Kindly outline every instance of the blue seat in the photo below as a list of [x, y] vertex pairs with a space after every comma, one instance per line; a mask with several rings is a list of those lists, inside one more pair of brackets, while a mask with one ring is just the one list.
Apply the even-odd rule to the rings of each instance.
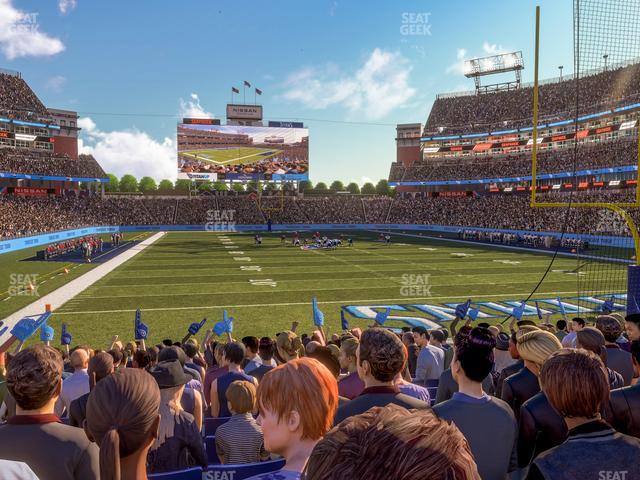
[[165, 480], [202, 480], [203, 474], [203, 469], [200, 467], [195, 467], [176, 471], [160, 473], [152, 474], [147, 475], [148, 479]]
[[218, 427], [223, 424], [227, 422], [231, 417], [204, 417], [204, 430], [205, 436], [214, 436]]
[[217, 454], [215, 440], [215, 436], [206, 436], [204, 440], [205, 447], [207, 458], [208, 464], [221, 464]]
[[[257, 475], [281, 470], [285, 464], [285, 459], [279, 459], [264, 462], [245, 464], [210, 465], [207, 468], [207, 472], [218, 472], [227, 474], [226, 478], [236, 480], [242, 480]], [[222, 474], [216, 477], [214, 473], [212, 478], [225, 478]]]

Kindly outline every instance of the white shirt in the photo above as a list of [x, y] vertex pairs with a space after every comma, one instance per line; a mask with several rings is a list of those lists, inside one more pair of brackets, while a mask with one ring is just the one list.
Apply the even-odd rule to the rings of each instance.
[[2, 480], [39, 480], [35, 474], [27, 464], [23, 462], [7, 460], [0, 460], [0, 472], [2, 472]]
[[566, 348], [576, 348], [577, 336], [577, 331], [573, 331], [569, 333], [562, 339], [561, 343], [563, 347]]
[[60, 406], [64, 408], [68, 414], [71, 402], [90, 391], [89, 386], [89, 377], [86, 369], [80, 369], [82, 370], [77, 370], [69, 377], [63, 381], [61, 394], [59, 400], [62, 404]]

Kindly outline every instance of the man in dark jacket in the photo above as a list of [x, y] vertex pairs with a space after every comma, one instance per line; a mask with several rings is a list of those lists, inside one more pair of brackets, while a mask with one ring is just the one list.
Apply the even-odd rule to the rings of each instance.
[[394, 385], [394, 378], [403, 368], [407, 360], [406, 349], [397, 335], [383, 328], [372, 328], [363, 332], [357, 352], [357, 365], [358, 373], [365, 384], [365, 388], [359, 396], [339, 407], [334, 421], [336, 425], [346, 418], [362, 413], [375, 406], [384, 406], [391, 403], [400, 405], [406, 408], [429, 408], [427, 403], [404, 394], [400, 393], [398, 387]]
[[[611, 391], [610, 402], [611, 422], [613, 427], [620, 432], [640, 439], [640, 382], [634, 385]], [[636, 376], [640, 375], [640, 341], [634, 341], [631, 345], [631, 351], [635, 375]]]
[[95, 443], [90, 442], [83, 430], [62, 424], [54, 412], [54, 406], [61, 392], [63, 363], [61, 355], [54, 349], [43, 344], [39, 344], [21, 351], [8, 364], [7, 383], [8, 389], [16, 403], [17, 414], [9, 420], [7, 424], [0, 426], [0, 458], [26, 463], [40, 479], [82, 480], [99, 478], [99, 450]]

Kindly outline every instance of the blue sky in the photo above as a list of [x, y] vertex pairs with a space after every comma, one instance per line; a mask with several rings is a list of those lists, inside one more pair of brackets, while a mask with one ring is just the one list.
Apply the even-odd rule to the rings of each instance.
[[[303, 120], [310, 130], [310, 173], [312, 181], [375, 181], [388, 175], [390, 163], [395, 160], [395, 123], [425, 122], [436, 93], [472, 89], [473, 83], [460, 73], [461, 59], [522, 49], [525, 63], [523, 81], [532, 81], [535, 4], [542, 6], [541, 78], [558, 76], [558, 65], [565, 65], [564, 74], [572, 73], [572, 1], [450, 1], [412, 0], [408, 1], [374, 0], [171, 1], [0, 0], [0, 67], [19, 70], [47, 106], [77, 110], [82, 118], [82, 150], [93, 153], [107, 171], [119, 174], [151, 175], [158, 179], [175, 176], [175, 126], [181, 114], [198, 113], [224, 117], [232, 86], [241, 88], [243, 79], [262, 89], [265, 120]], [[253, 101], [253, 93], [247, 91], [247, 101]]]

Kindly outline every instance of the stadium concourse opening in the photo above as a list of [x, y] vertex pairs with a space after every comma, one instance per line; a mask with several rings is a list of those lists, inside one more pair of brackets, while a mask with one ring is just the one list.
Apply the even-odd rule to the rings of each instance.
[[[154, 12], [153, 33], [144, 1], [132, 4], [116, 35], [104, 36], [112, 6], [98, 2], [59, 1], [56, 16], [21, 11], [18, 0], [6, 0], [1, 14], [13, 20], [5, 36], [0, 32], [0, 55], [25, 71], [0, 70], [0, 479], [318, 480], [323, 479], [401, 480], [640, 479], [640, 420], [640, 269], [638, 265], [640, 206], [640, 0], [573, 0], [571, 13], [561, 2], [507, 12], [486, 22], [487, 4], [468, 4], [462, 17], [453, 5], [439, 4], [437, 13], [403, 11], [407, 2], [381, 2], [374, 11], [362, 2], [333, 2], [329, 10], [264, 7], [250, 15], [229, 2], [166, 5]], [[436, 96], [424, 122], [410, 117], [427, 93], [414, 87], [418, 75], [446, 91]], [[180, 115], [159, 113], [168, 92], [192, 92], [206, 83], [217, 87], [179, 99]], [[389, 36], [389, 18], [399, 18], [401, 42]], [[452, 78], [470, 83], [469, 92], [450, 92]], [[249, 50], [215, 40], [236, 38], [239, 30]], [[453, 66], [445, 53], [460, 45]], [[72, 110], [46, 106], [65, 99]], [[456, 30], [434, 23], [455, 18]], [[350, 57], [363, 59], [361, 66], [341, 63]], [[467, 47], [489, 40], [470, 57]], [[257, 79], [237, 81], [238, 70]], [[76, 33], [55, 38], [55, 28]], [[390, 124], [404, 114], [408, 123]]]

